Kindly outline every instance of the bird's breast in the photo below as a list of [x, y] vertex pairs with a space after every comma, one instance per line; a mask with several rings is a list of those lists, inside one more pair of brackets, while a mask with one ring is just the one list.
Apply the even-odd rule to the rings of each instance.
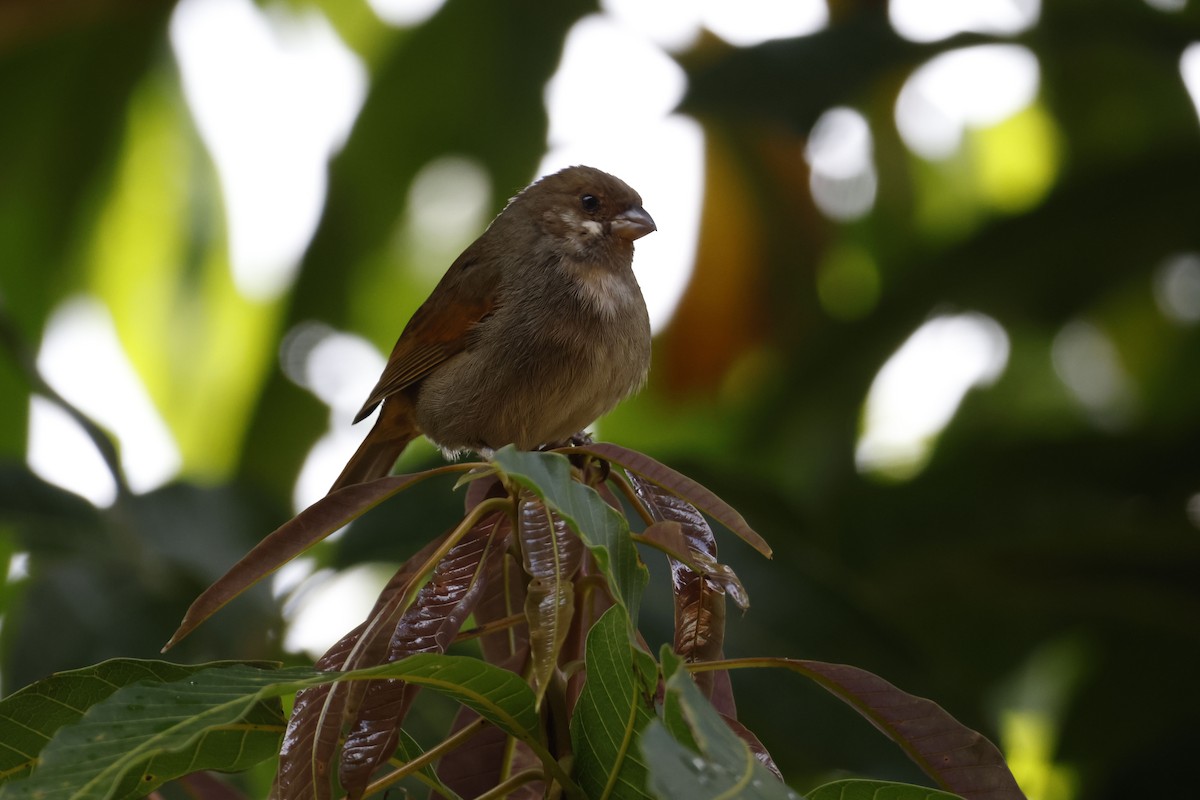
[[636, 310], [640, 307], [644, 312], [644, 302], [639, 288], [629, 275], [601, 268], [593, 268], [582, 272], [575, 279], [577, 296], [587, 310], [609, 319], [618, 317], [622, 311]]

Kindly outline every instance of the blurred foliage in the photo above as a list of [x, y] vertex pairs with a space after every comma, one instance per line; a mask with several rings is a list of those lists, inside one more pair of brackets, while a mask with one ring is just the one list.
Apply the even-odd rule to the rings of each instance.
[[[706, 131], [706, 191], [695, 275], [671, 324], [658, 338], [651, 386], [605, 420], [603, 437], [647, 452], [708, 485], [740, 509], [777, 551], [766, 564], [735, 541], [723, 553], [749, 588], [755, 606], [729, 624], [728, 654], [795, 656], [856, 664], [937, 702], [1005, 748], [1031, 797], [1175, 796], [1188, 787], [1200, 695], [1192, 682], [1200, 638], [1200, 532], [1185, 510], [1200, 488], [1200, 328], [1168, 320], [1154, 303], [1153, 276], [1168, 256], [1200, 249], [1200, 124], [1178, 72], [1182, 49], [1200, 39], [1200, 10], [1163, 13], [1138, 0], [1056, 0], [1018, 41], [1036, 54], [1042, 75], [1037, 104], [995, 128], [970, 132], [957, 154], [932, 164], [909, 153], [894, 127], [895, 100], [908, 74], [940, 51], [989, 40], [974, 35], [928, 44], [907, 43], [891, 32], [882, 3], [841, 1], [824, 32], [738, 50], [708, 35], [678, 58], [690, 81], [682, 106]], [[220, 186], [185, 105], [166, 34], [171, 3], [14, 1], [0, 6], [0, 343], [0, 556], [20, 565], [0, 595], [3, 691], [111, 656], [152, 657], [198, 592], [287, 515], [292, 484], [309, 449], [327, 428], [327, 407], [283, 376], [276, 353], [285, 332], [310, 319], [363, 334], [386, 349], [434, 279], [393, 244], [413, 176], [434, 157], [465, 154], [490, 171], [493, 209], [534, 173], [547, 133], [542, 89], [557, 65], [565, 34], [594, 4], [452, 1], [422, 26], [388, 29], [359, 2], [317, 2], [370, 69], [370, 91], [347, 144], [332, 162], [326, 210], [290, 291], [271, 302], [242, 298], [230, 279]], [[33, 357], [53, 309], [84, 292], [100, 298], [185, 460], [178, 483], [99, 509], [40, 480], [25, 467]], [[923, 471], [905, 482], [864, 477], [853, 462], [865, 395], [886, 358], [931, 314], [969, 310], [987, 314], [1006, 329], [1012, 352], [996, 384], [968, 395]], [[817, 785], [822, 769], [914, 780], [886, 744], [870, 750], [819, 692], [782, 697], [772, 684], [738, 676], [741, 713], [795, 785]], [[853, 223], [831, 223], [813, 206], [802, 146], [816, 118], [834, 104], [855, 107], [870, 121], [880, 190], [872, 213]], [[1083, 408], [1054, 373], [1050, 347], [1066, 324], [1083, 320], [1109, 336], [1132, 383], [1131, 407], [1115, 422]], [[314, 557], [328, 565], [403, 559], [440, 528], [457, 499], [429, 493], [430, 503], [387, 509]], [[180, 660], [281, 657], [279, 605], [264, 591], [238, 600], [172, 654]], [[653, 585], [643, 615], [669, 631], [669, 603], [656, 607]], [[837, 300], [837, 275], [868, 293]]]

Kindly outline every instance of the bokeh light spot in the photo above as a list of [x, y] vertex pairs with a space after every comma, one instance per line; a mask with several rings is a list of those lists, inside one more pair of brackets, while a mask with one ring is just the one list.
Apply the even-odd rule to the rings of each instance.
[[271, 577], [271, 596], [277, 600], [285, 598], [299, 588], [316, 570], [317, 560], [309, 556], [300, 556], [282, 565]]
[[862, 114], [850, 108], [838, 107], [826, 111], [815, 123], [807, 143], [805, 156], [810, 168], [810, 187], [815, 203], [822, 212], [832, 219], [846, 221], [860, 218], [871, 210], [875, 202], [878, 180], [872, 156], [873, 142], [869, 126]]
[[694, 44], [701, 29], [705, 28], [731, 44], [740, 47], [752, 46], [772, 39], [796, 37], [813, 33], [828, 25], [828, 7], [825, 0], [744, 0], [734, 3], [723, 0], [603, 0], [601, 6], [613, 19], [669, 50], [680, 51]]
[[491, 177], [478, 161], [458, 156], [446, 156], [433, 160], [421, 168], [410, 185], [404, 227], [404, 240], [412, 250], [408, 262], [427, 271], [431, 279], [439, 279], [449, 264], [479, 235], [485, 226], [491, 205]]
[[313, 659], [318, 658], [344, 634], [354, 621], [365, 619], [369, 614], [377, 597], [393, 574], [393, 568], [377, 563], [365, 563], [340, 572], [321, 570], [304, 580], [289, 599], [284, 609], [286, 628], [283, 640], [283, 650], [292, 653], [302, 653]]
[[1146, 4], [1160, 11], [1173, 12], [1179, 12], [1186, 8], [1188, 0], [1145, 0]]
[[897, 33], [911, 41], [926, 42], [941, 40], [960, 33], [971, 32], [1005, 35], [1020, 33], [1035, 24], [1040, 14], [1040, 0], [889, 0], [889, 18]]
[[1195, 493], [1188, 500], [1185, 507], [1185, 512], [1192, 525], [1200, 530], [1200, 493]]
[[1040, 79], [1038, 60], [1028, 49], [1017, 45], [980, 45], [950, 51], [936, 56], [921, 66], [907, 79], [898, 96], [895, 112], [897, 126], [903, 140], [912, 151], [930, 160], [940, 160], [953, 154], [961, 144], [964, 130], [968, 127], [979, 128], [997, 124], [1030, 104], [1036, 98]]
[[1200, 253], [1189, 252], [1174, 255], [1166, 259], [1155, 272], [1153, 280], [1154, 296], [1160, 310], [1166, 318], [1181, 325], [1193, 325], [1200, 321]]
[[1079, 639], [1063, 638], [1039, 646], [999, 692], [1003, 706], [999, 713], [1000, 742], [1013, 775], [1027, 796], [1041, 800], [1073, 800], [1079, 796], [1079, 775], [1075, 769], [1055, 760], [1062, 738], [1062, 723], [1068, 707], [1075, 697], [1092, 661], [1088, 648]]
[[368, 396], [384, 366], [380, 354], [374, 345], [365, 339], [356, 335], [334, 331], [315, 343], [306, 360], [305, 385], [336, 413], [354, 417]]
[[281, 7], [265, 13], [248, 0], [180, 0], [170, 20], [170, 39], [182, 73], [185, 95], [202, 138], [215, 163], [225, 199], [231, 265], [238, 290], [252, 299], [273, 299], [289, 285], [318, 221], [325, 200], [327, 159], [342, 146], [366, 94], [367, 78], [363, 64], [340, 40], [326, 19], [314, 8], [298, 14]]
[[[686, 77], [678, 64], [649, 40], [601, 15], [591, 15], [577, 22], [568, 33], [559, 66], [545, 88], [545, 101], [549, 117], [549, 144], [555, 146], [586, 139], [629, 136], [630, 130], [651, 120], [662, 120], [679, 104], [686, 87]], [[614, 53], [620, 53], [620, 70], [617, 76], [595, 66], [609, 61]], [[604, 102], [604, 113], [597, 113], [597, 99], [611, 97], [614, 91], [620, 93], [620, 102]]]
[[108, 507], [114, 502], [116, 495], [116, 484], [103, 459], [81, 426], [58, 405], [38, 396], [32, 396], [30, 403], [27, 461], [32, 471], [50, 483], [82, 496], [97, 507]]
[[994, 208], [1007, 213], [1017, 213], [1030, 209], [1042, 201], [1053, 186], [1058, 173], [1060, 156], [1058, 130], [1049, 114], [1035, 103], [992, 127], [978, 131], [973, 138], [979, 185], [982, 195]]
[[390, 25], [398, 27], [411, 27], [416, 26], [424, 22], [440, 10], [446, 0], [366, 0], [369, 6], [379, 19]]
[[[107, 309], [93, 298], [76, 298], [61, 305], [49, 318], [37, 359], [38, 368], [49, 384], [74, 406], [114, 434], [120, 446], [122, 468], [133, 491], [142, 493], [160, 486], [174, 476], [182, 464], [177, 446], [123, 349]], [[32, 398], [28, 455], [29, 466], [45, 480], [77, 493], [99, 506], [110, 505], [115, 497], [115, 484], [90, 440], [74, 420], [54, 404], [36, 396]]]
[[5, 582], [10, 585], [19, 581], [23, 580], [29, 576], [29, 567], [30, 553], [23, 551], [17, 551], [10, 554], [8, 566], [6, 573]]
[[907, 479], [921, 470], [931, 455], [936, 438], [953, 417], [966, 393], [972, 388], [992, 384], [1006, 367], [1010, 347], [1007, 333], [994, 319], [978, 313], [938, 316], [925, 323], [905, 341], [883, 366], [872, 383], [866, 402], [863, 430], [856, 451], [856, 460], [860, 471], [898, 480]]
[[369, 395], [385, 365], [384, 357], [370, 342], [358, 336], [338, 331], [320, 322], [307, 322], [295, 327], [285, 338], [281, 351], [281, 358], [287, 377], [310, 391], [330, 408], [330, 428], [311, 448], [298, 476], [293, 494], [293, 505], [298, 511], [324, 496], [340, 471], [371, 428], [373, 417], [353, 426], [353, 418]]
[[1118, 351], [1108, 336], [1093, 324], [1079, 320], [1066, 324], [1054, 339], [1051, 352], [1054, 368], [1059, 378], [1072, 394], [1090, 413], [1095, 422], [1105, 428], [1119, 428], [1128, 422], [1134, 409], [1134, 393], [1132, 381], [1121, 363]]
[[1186, 88], [1199, 115], [1200, 113], [1200, 42], [1194, 42], [1186, 47], [1180, 59], [1180, 72]]
[[722, 39], [738, 47], [749, 47], [773, 39], [797, 37], [810, 34], [820, 30], [828, 24], [828, 9], [825, 0], [740, 0], [733, 2], [726, 0], [706, 0], [700, 4], [702, 24]]
[[602, 0], [601, 6], [605, 14], [623, 26], [644, 36], [660, 46], [674, 51], [683, 50], [694, 43], [700, 31], [699, 5], [693, 0]]

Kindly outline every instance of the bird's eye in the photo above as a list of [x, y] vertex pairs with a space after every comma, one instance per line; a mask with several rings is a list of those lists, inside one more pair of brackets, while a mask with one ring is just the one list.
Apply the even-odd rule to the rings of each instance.
[[595, 212], [598, 208], [600, 204], [599, 199], [593, 195], [589, 194], [586, 194], [581, 197], [581, 205], [584, 211], [590, 213]]

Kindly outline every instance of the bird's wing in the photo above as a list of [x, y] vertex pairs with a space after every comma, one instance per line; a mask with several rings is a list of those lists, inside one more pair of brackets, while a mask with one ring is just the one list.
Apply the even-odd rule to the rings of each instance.
[[364, 419], [385, 398], [403, 390], [427, 375], [440, 364], [467, 347], [470, 330], [494, 311], [501, 269], [495, 260], [486, 258], [472, 246], [455, 261], [428, 298], [416, 311], [396, 343], [381, 378], [354, 421]]

